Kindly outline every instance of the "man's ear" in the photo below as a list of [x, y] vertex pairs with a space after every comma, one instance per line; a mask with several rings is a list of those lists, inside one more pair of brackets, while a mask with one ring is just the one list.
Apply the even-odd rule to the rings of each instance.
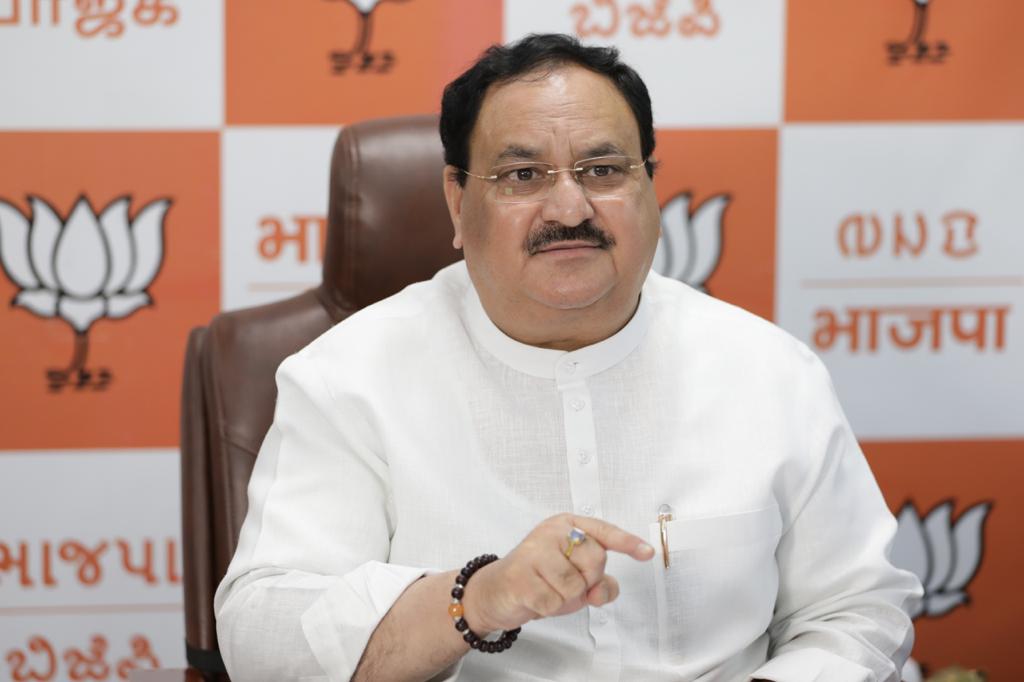
[[459, 172], [454, 166], [447, 165], [443, 171], [443, 190], [454, 230], [453, 245], [454, 249], [461, 249], [463, 245], [462, 238], [462, 200], [464, 193], [464, 187], [458, 182]]

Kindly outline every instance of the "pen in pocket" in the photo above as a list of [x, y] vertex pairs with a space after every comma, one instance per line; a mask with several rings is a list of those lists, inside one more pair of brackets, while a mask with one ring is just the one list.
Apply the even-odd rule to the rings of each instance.
[[658, 520], [660, 531], [660, 536], [664, 566], [667, 570], [670, 564], [668, 542], [668, 536], [667, 523], [673, 519], [673, 509], [667, 504], [662, 504], [658, 510]]

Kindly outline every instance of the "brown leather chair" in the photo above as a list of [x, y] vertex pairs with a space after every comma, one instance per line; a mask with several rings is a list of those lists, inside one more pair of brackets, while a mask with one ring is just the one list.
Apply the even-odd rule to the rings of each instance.
[[224, 670], [218, 648], [212, 603], [214, 593], [234, 552], [247, 507], [246, 488], [259, 447], [272, 420], [276, 394], [274, 374], [281, 361], [354, 312], [396, 292], [411, 283], [426, 279], [461, 256], [451, 247], [451, 225], [441, 190], [442, 150], [435, 116], [416, 116], [358, 123], [342, 130], [334, 148], [331, 169], [327, 235], [321, 286], [279, 303], [219, 314], [207, 327], [193, 329], [188, 342], [182, 400], [181, 446], [186, 652], [190, 667], [218, 673]]

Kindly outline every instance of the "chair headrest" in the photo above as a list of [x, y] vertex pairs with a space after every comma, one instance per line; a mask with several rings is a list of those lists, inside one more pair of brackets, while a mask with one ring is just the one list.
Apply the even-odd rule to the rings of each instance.
[[442, 189], [443, 153], [436, 114], [367, 121], [346, 127], [340, 133], [333, 151], [328, 216], [328, 230], [323, 267], [323, 294], [330, 303], [346, 313], [385, 298], [412, 283], [428, 279], [441, 268], [460, 259], [462, 254], [451, 247], [452, 228]]

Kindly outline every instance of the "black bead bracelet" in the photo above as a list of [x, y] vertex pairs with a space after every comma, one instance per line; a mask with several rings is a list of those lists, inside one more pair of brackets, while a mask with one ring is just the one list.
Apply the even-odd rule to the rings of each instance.
[[492, 641], [485, 640], [471, 630], [467, 622], [464, 618], [464, 610], [461, 601], [464, 595], [465, 587], [472, 576], [477, 570], [499, 558], [493, 554], [483, 554], [469, 561], [456, 577], [454, 586], [451, 592], [452, 600], [447, 612], [453, 617], [456, 630], [462, 633], [463, 638], [472, 648], [485, 653], [499, 653], [509, 649], [516, 640], [521, 631], [521, 627], [503, 632], [499, 639]]

